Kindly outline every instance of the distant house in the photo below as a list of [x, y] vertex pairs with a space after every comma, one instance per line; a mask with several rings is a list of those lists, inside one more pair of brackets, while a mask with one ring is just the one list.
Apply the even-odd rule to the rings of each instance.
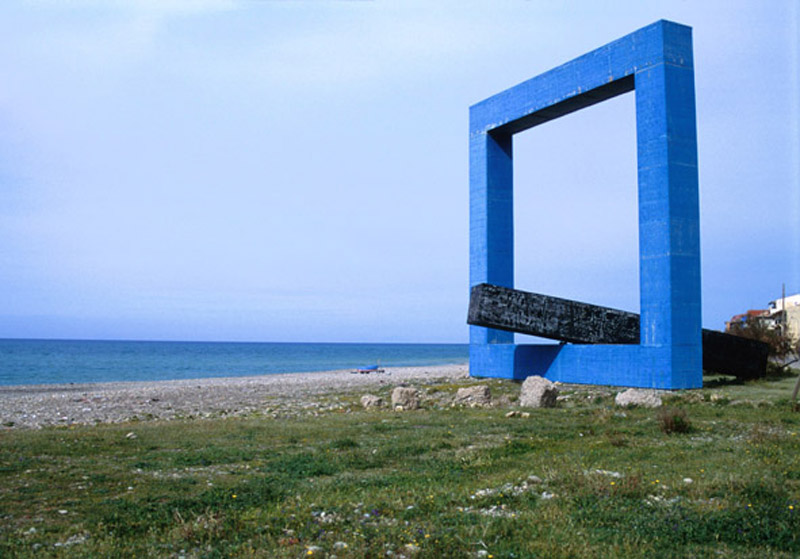
[[749, 310], [745, 313], [733, 316], [726, 324], [726, 331], [730, 331], [735, 325], [740, 325], [748, 321], [757, 320], [770, 329], [781, 329], [792, 340], [793, 344], [800, 343], [800, 293], [771, 301], [767, 309]]
[[780, 327], [784, 328], [784, 333], [795, 343], [800, 342], [800, 294], [796, 294], [788, 297], [778, 299], [769, 303], [770, 317], [774, 317], [776, 324]]

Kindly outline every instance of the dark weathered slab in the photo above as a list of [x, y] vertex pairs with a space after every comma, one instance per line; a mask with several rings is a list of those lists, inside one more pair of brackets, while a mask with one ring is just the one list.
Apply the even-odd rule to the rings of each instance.
[[702, 334], [703, 356], [703, 369], [710, 372], [733, 375], [742, 380], [761, 378], [765, 377], [769, 350], [769, 346], [765, 343], [717, 331], [703, 329]]
[[[487, 284], [481, 284], [474, 287], [471, 293], [468, 320], [470, 324], [574, 343], [589, 344], [639, 344], [639, 314]], [[756, 378], [765, 376], [768, 351], [767, 345], [760, 342], [709, 330], [702, 330], [703, 370], [732, 375], [744, 379]]]
[[639, 318], [637, 314], [534, 293], [511, 289], [489, 284], [480, 284], [472, 289], [470, 300], [468, 322], [471, 324], [574, 343], [595, 344], [639, 344]]

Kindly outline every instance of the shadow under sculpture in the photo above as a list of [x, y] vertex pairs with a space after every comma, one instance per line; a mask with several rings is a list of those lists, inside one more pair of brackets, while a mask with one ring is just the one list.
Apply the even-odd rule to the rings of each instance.
[[[468, 318], [469, 324], [573, 343], [590, 344], [637, 344], [640, 336], [640, 317], [636, 313], [487, 284], [480, 284], [471, 289]], [[768, 345], [758, 341], [704, 329], [702, 333], [703, 367], [705, 371], [734, 376], [742, 380], [765, 377], [769, 350]]]
[[514, 288], [513, 157], [513, 135], [629, 91], [635, 94], [638, 184], [638, 194], [640, 291], [641, 314], [638, 345], [517, 345], [512, 332], [470, 325], [470, 373], [475, 376], [521, 379], [536, 373], [554, 381], [672, 389], [702, 387], [702, 375], [699, 213], [693, 58], [691, 28], [661, 20], [469, 107], [470, 113], [470, 287], [485, 283]]

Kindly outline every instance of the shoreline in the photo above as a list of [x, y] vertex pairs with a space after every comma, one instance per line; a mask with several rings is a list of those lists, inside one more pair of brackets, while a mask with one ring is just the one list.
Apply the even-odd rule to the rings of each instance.
[[[326, 375], [355, 374], [356, 370], [349, 368], [347, 369], [336, 369], [301, 371], [291, 371], [250, 375], [216, 376], [171, 379], [123, 380], [83, 382], [36, 383], [24, 384], [0, 384], [0, 399], [5, 393], [26, 392], [34, 393], [87, 390], [107, 388], [115, 389], [128, 387], [133, 388], [139, 385], [165, 385], [169, 383], [192, 383], [212, 381], [218, 381], [223, 383], [234, 382], [238, 380], [260, 380], [275, 377], [288, 377], [296, 375]], [[468, 368], [468, 359], [461, 362], [445, 363], [433, 365], [391, 366], [380, 367], [383, 373], [371, 372], [369, 374], [377, 375], [390, 373], [394, 371], [401, 371], [421, 369], [426, 369], [430, 370], [463, 366]]]
[[193, 379], [66, 384], [16, 385], [0, 386], [0, 427], [5, 428], [39, 428], [48, 426], [85, 425], [143, 420], [165, 420], [178, 418], [264, 414], [277, 417], [315, 408], [315, 398], [374, 388], [382, 388], [409, 382], [427, 384], [468, 378], [468, 363], [460, 364], [414, 367], [387, 367], [383, 373], [360, 374], [347, 370], [277, 374], [241, 377], [216, 377]]

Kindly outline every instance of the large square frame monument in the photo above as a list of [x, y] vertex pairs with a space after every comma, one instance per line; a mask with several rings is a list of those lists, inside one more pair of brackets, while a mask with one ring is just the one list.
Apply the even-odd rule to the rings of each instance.
[[640, 292], [640, 341], [639, 345], [514, 344], [514, 333], [470, 325], [470, 371], [473, 376], [521, 379], [538, 374], [554, 381], [670, 389], [702, 387], [700, 252], [696, 121], [691, 27], [661, 20], [469, 107], [470, 113], [470, 287], [485, 283], [514, 288], [513, 164], [512, 137], [520, 132], [632, 90], [635, 95], [637, 146]]

